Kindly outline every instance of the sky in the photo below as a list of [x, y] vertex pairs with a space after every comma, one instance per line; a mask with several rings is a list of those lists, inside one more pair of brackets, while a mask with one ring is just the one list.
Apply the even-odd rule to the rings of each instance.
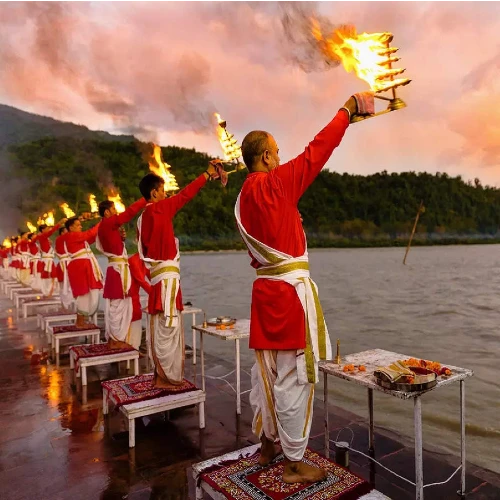
[[[241, 141], [250, 130], [259, 129], [272, 133], [278, 142], [282, 162], [297, 156], [353, 93], [368, 90], [367, 84], [338, 66], [327, 69], [310, 54], [302, 21], [316, 14], [336, 25], [354, 23], [358, 32], [392, 32], [399, 57], [411, 84], [397, 91], [407, 104], [405, 109], [351, 125], [326, 167], [335, 171], [366, 175], [383, 170], [391, 172], [414, 171], [445, 172], [452, 176], [462, 175], [465, 180], [478, 178], [485, 184], [500, 186], [500, 2], [309, 2], [305, 3], [245, 2], [141, 2], [45, 3], [1, 2], [0, 7], [0, 102], [29, 111], [115, 133], [133, 133], [141, 139], [198, 149], [213, 155], [221, 155], [215, 132], [214, 111], [218, 111], [227, 121], [229, 130]], [[285, 33], [283, 19], [291, 21]]]

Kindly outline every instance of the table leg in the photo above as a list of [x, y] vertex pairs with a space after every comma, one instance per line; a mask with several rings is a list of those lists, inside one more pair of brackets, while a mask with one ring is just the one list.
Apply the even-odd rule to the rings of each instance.
[[139, 360], [137, 357], [134, 361], [134, 375], [139, 375]]
[[103, 414], [106, 415], [108, 414], [108, 399], [107, 390], [104, 389], [103, 392]]
[[27, 305], [25, 304], [23, 304], [23, 318], [26, 319], [27, 317]]
[[414, 401], [414, 417], [415, 439], [415, 460], [416, 482], [416, 500], [424, 500], [423, 489], [423, 472], [422, 429], [421, 406], [421, 398], [417, 396]]
[[325, 371], [323, 374], [324, 384], [324, 442], [325, 450], [324, 448], [325, 458], [329, 458], [330, 454], [329, 441], [329, 413], [328, 390], [328, 375]]
[[60, 340], [57, 336], [55, 339], [55, 345], [56, 355], [58, 355], [60, 351]]
[[193, 351], [192, 358], [192, 365], [196, 365], [197, 358], [196, 349], [196, 331], [193, 327], [195, 326], [196, 322], [196, 313], [192, 313], [192, 353]]
[[86, 386], [87, 384], [87, 370], [86, 366], [81, 366], [80, 369], [81, 370], [82, 386]]
[[460, 384], [460, 409], [461, 431], [461, 488], [459, 492], [460, 495], [464, 496], [466, 491], [465, 483], [466, 479], [466, 461], [465, 428], [465, 381], [461, 379]]
[[74, 352], [70, 349], [69, 353], [70, 361], [70, 369], [74, 369], [74, 360], [72, 352]]
[[201, 369], [202, 385], [202, 389], [205, 393], [206, 390], [205, 385], [205, 375], [204, 354], [204, 337], [203, 332], [200, 332], [200, 355]]
[[200, 429], [204, 429], [205, 427], [205, 409], [204, 402], [202, 402], [198, 404], [199, 409], [199, 427]]
[[95, 335], [95, 342], [93, 343], [100, 344], [100, 332], [96, 334]]
[[126, 367], [128, 373], [130, 370], [130, 359], [127, 359], [126, 362]]
[[373, 401], [373, 389], [368, 389], [368, 394], [369, 416], [369, 451], [372, 452], [374, 451], [374, 434]]
[[129, 419], [129, 447], [131, 448], [135, 447], [135, 419]]
[[241, 413], [241, 391], [240, 368], [240, 348], [239, 339], [236, 339], [235, 342], [236, 364], [236, 384], [237, 410], [237, 414], [240, 415]]

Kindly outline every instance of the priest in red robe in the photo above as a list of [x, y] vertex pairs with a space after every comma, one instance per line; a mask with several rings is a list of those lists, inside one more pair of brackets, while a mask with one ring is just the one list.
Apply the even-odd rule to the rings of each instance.
[[37, 239], [40, 251], [40, 259], [38, 262], [38, 272], [40, 276], [41, 284], [41, 290], [44, 296], [52, 296], [54, 292], [56, 277], [56, 268], [54, 264], [54, 249], [49, 238], [65, 223], [66, 219], [64, 218], [52, 227], [42, 224], [38, 227], [39, 233]]
[[242, 155], [249, 172], [237, 200], [235, 214], [238, 227], [251, 257], [251, 264], [257, 275], [253, 285], [251, 310], [250, 347], [256, 350], [256, 362], [252, 370], [252, 388], [250, 399], [254, 412], [253, 429], [262, 441], [260, 463], [264, 465], [270, 462], [278, 452], [274, 443], [279, 441], [286, 459], [283, 476], [285, 482], [315, 482], [326, 477], [326, 471], [310, 466], [302, 460], [308, 441], [313, 412], [314, 386], [318, 377], [317, 360], [331, 358], [331, 345], [318, 296], [317, 287], [310, 278], [306, 239], [297, 205], [301, 197], [317, 176], [341, 141], [353, 115], [373, 112], [373, 93], [364, 93], [350, 98], [326, 127], [318, 133], [301, 154], [281, 166], [278, 145], [271, 134], [261, 131], [250, 132], [242, 142]]
[[154, 384], [158, 387], [168, 388], [174, 385], [180, 385], [184, 378], [184, 361], [185, 357], [182, 312], [183, 308], [180, 284], [180, 262], [179, 243], [173, 232], [173, 219], [176, 213], [198, 193], [208, 180], [218, 178], [219, 174], [213, 165], [209, 165], [207, 170], [174, 196], [166, 198], [163, 178], [151, 173], [146, 175], [139, 184], [140, 191], [148, 203], [138, 222], [138, 245], [141, 258], [150, 269], [152, 290], [149, 296], [148, 311], [150, 318], [150, 331], [152, 351], [155, 368]]
[[65, 225], [59, 229], [59, 234], [54, 243], [55, 254], [58, 258], [58, 262], [56, 266], [56, 276], [58, 283], [61, 302], [63, 309], [68, 310], [72, 309], [75, 302], [69, 282], [68, 270], [68, 266], [70, 259], [65, 245], [66, 235], [68, 231]]
[[[127, 347], [131, 345], [130, 339], [132, 334], [131, 329], [133, 310], [132, 299], [129, 295], [131, 284], [131, 278], [127, 251], [120, 230], [122, 226], [132, 220], [146, 205], [146, 200], [142, 198], [129, 206], [123, 213], [117, 214], [114, 202], [106, 200], [99, 204], [99, 213], [102, 218], [98, 231], [96, 242], [96, 248], [109, 258], [104, 288], [106, 337], [110, 348], [115, 349]], [[135, 338], [138, 332], [133, 332]], [[137, 329], [137, 324], [133, 325]]]
[[29, 246], [28, 231], [21, 234], [16, 250], [16, 253], [18, 257], [18, 273], [19, 271], [18, 278], [19, 280], [24, 286], [29, 287], [31, 284], [30, 261], [30, 250]]
[[99, 305], [99, 290], [103, 288], [103, 279], [102, 272], [95, 256], [89, 245], [95, 242], [100, 222], [87, 231], [82, 231], [82, 225], [78, 217], [72, 217], [66, 221], [65, 225], [68, 230], [64, 240], [65, 248], [69, 255], [68, 274], [70, 284], [73, 296], [75, 298], [77, 309], [77, 326], [83, 326], [88, 322], [88, 318], [96, 313]]

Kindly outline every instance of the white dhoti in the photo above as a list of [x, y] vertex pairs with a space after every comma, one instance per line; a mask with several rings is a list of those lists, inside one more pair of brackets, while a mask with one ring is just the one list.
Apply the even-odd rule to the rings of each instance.
[[158, 376], [173, 385], [179, 385], [184, 379], [185, 346], [184, 342], [183, 325], [183, 319], [181, 315], [176, 327], [171, 327], [167, 326], [164, 315], [160, 313], [150, 316], [149, 332], [151, 349], [151, 355], [155, 369]]
[[127, 341], [134, 349], [139, 350], [142, 340], [142, 320], [143, 319], [131, 322], [129, 332], [129, 340]]
[[31, 287], [31, 279], [32, 279], [30, 270], [29, 268], [27, 269], [20, 269], [19, 272], [19, 280], [23, 285], [27, 287]]
[[303, 384], [299, 383], [297, 369], [297, 350], [282, 351], [270, 350], [256, 350], [256, 362], [251, 371], [252, 385], [250, 400], [254, 413], [252, 428], [253, 432], [260, 438], [263, 434], [273, 442], [279, 439], [284, 455], [291, 461], [301, 461], [308, 442], [313, 413], [314, 391], [314, 384], [309, 383]]
[[44, 279], [42, 277], [40, 281], [41, 283], [41, 291], [44, 296], [49, 297], [53, 295], [56, 290], [56, 280], [52, 278], [48, 278]]
[[80, 296], [76, 298], [77, 313], [81, 315], [89, 317], [93, 315], [97, 312], [99, 301], [99, 289], [91, 289], [87, 294]]
[[38, 270], [38, 265], [39, 257], [32, 259], [33, 265], [33, 270], [31, 280], [31, 284], [30, 286], [36, 291], [41, 291], [42, 287], [42, 282], [41, 275]]
[[105, 299], [105, 314], [106, 338], [128, 343], [130, 344], [129, 340], [133, 311], [132, 297], [127, 297], [123, 299]]

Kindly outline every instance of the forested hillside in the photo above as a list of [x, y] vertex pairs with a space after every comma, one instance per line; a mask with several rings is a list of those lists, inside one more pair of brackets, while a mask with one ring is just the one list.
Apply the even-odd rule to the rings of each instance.
[[[415, 244], [496, 241], [500, 220], [500, 190], [482, 186], [478, 180], [473, 184], [464, 182], [460, 177], [452, 178], [445, 174], [412, 173], [392, 174], [384, 172], [369, 176], [341, 174], [323, 171], [302, 199], [299, 206], [309, 238], [310, 246], [346, 246], [401, 245], [407, 241], [420, 201], [424, 202], [425, 212], [420, 216]], [[137, 142], [91, 140], [66, 137], [57, 138], [51, 137], [24, 144], [11, 146], [8, 151], [16, 175], [29, 181], [29, 185], [19, 203], [22, 213], [33, 220], [44, 211], [57, 206], [59, 202], [65, 201], [78, 212], [88, 210], [88, 193], [96, 193], [98, 201], [104, 199], [104, 190], [113, 183], [119, 190], [126, 204], [140, 196], [137, 183], [148, 171], [148, 166], [143, 160]], [[233, 209], [237, 194], [245, 178], [246, 171], [229, 176], [229, 185], [224, 189], [217, 183], [211, 183], [189, 204], [179, 213], [175, 221], [176, 231], [184, 249], [214, 249], [243, 248], [234, 223]], [[208, 155], [193, 150], [175, 147], [164, 147], [163, 152], [164, 160], [170, 164], [180, 186], [184, 186], [207, 168]]]

